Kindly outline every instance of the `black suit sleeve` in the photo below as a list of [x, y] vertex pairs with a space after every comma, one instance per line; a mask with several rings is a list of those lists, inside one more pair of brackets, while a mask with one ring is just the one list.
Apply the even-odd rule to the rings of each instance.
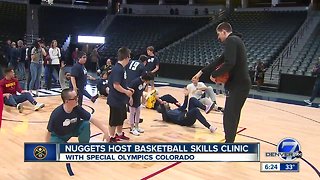
[[222, 55], [217, 58], [214, 60], [208, 65], [202, 69], [200, 70], [204, 73], [209, 73], [215, 70], [215, 68], [219, 65], [223, 63], [224, 55], [223, 53]]
[[236, 62], [237, 48], [237, 44], [234, 40], [233, 38], [227, 38], [226, 40], [224, 52], [224, 62], [222, 66], [219, 69], [212, 72], [211, 76], [214, 77], [220, 76], [228, 72], [235, 66]]

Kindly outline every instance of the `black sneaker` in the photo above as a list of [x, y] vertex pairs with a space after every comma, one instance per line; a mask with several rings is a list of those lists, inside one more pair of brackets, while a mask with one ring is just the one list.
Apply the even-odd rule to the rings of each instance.
[[142, 123], [143, 121], [143, 119], [141, 117], [139, 120], [139, 123]]
[[223, 113], [224, 113], [224, 108], [222, 107], [218, 107], [218, 111], [219, 111]]
[[95, 102], [99, 96], [98, 94], [94, 96], [91, 98], [91, 100], [94, 104]]

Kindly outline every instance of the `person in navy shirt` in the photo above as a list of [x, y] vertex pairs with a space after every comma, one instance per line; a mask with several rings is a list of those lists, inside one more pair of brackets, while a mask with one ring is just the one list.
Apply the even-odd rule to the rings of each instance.
[[[156, 76], [158, 71], [159, 71], [159, 66], [160, 62], [158, 58], [158, 57], [155, 56], [154, 48], [153, 46], [149, 46], [148, 48], [147, 46], [148, 61], [147, 59], [146, 69], [147, 71], [152, 73], [154, 76], [154, 77]], [[152, 91], [154, 88], [154, 79], [150, 81], [151, 89]]]
[[141, 55], [138, 60], [131, 60], [129, 63], [126, 67], [127, 77], [127, 84], [130, 84], [132, 80], [136, 79], [137, 78], [146, 74], [147, 72], [145, 66], [147, 62], [148, 58], [146, 55]]
[[61, 96], [63, 104], [59, 106], [51, 113], [49, 121], [47, 127], [48, 132], [46, 137], [48, 142], [55, 143], [66, 143], [72, 137], [78, 137], [79, 143], [88, 143], [90, 139], [90, 122], [100, 129], [104, 134], [104, 139], [108, 140], [109, 137], [107, 128], [100, 121], [95, 118], [88, 112], [80, 106], [78, 106], [77, 99], [78, 98], [77, 93], [68, 88], [61, 91]]
[[104, 71], [103, 73], [102, 71], [101, 78], [100, 80], [99, 78], [97, 85], [97, 89], [100, 95], [103, 95], [107, 97], [109, 93], [109, 89], [108, 80], [109, 75], [111, 72]]
[[144, 130], [140, 128], [139, 129], [140, 112], [141, 98], [144, 91], [147, 83], [152, 79], [152, 74], [150, 73], [146, 74], [143, 74], [145, 75], [139, 77], [132, 81], [131, 82], [128, 87], [134, 89], [134, 93], [130, 99], [129, 103], [130, 119], [130, 127], [131, 125], [130, 133], [137, 136], [144, 132]]
[[86, 63], [87, 57], [85, 52], [79, 51], [78, 54], [78, 60], [73, 66], [71, 70], [71, 82], [73, 89], [73, 90], [77, 92], [79, 97], [78, 99], [78, 103], [81, 107], [83, 100], [83, 95], [85, 95], [87, 97], [94, 103], [98, 97], [98, 95], [92, 96], [86, 91], [85, 87], [87, 83], [87, 79], [95, 80], [96, 79], [89, 75], [87, 75], [87, 70], [84, 65]]
[[123, 123], [127, 116], [126, 104], [128, 103], [128, 98], [131, 97], [135, 90], [127, 88], [126, 80], [127, 76], [125, 70], [125, 66], [129, 63], [131, 51], [127, 48], [123, 47], [118, 50], [118, 61], [115, 65], [111, 72], [109, 79], [109, 94], [107, 100], [107, 104], [110, 106], [109, 123], [110, 142], [115, 143], [121, 139], [125, 140], [129, 140], [131, 138], [126, 137], [123, 131], [122, 132], [123, 127]]

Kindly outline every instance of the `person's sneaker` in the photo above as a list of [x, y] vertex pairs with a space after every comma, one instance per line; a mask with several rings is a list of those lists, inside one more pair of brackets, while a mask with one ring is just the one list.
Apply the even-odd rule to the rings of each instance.
[[17, 108], [20, 114], [21, 113], [23, 112], [23, 106], [20, 102], [18, 105], [17, 103]]
[[223, 113], [224, 113], [224, 108], [222, 107], [218, 107], [218, 111], [219, 111]]
[[123, 131], [121, 135], [118, 135], [117, 132], [115, 138], [117, 138], [123, 140], [130, 140], [130, 138], [126, 136], [125, 137], [125, 133]]
[[91, 98], [91, 100], [94, 104], [95, 102], [99, 96], [98, 94], [94, 96]]
[[143, 122], [143, 118], [140, 118], [139, 121], [139, 123], [142, 123]]
[[134, 128], [130, 130], [130, 133], [136, 136], [139, 136], [140, 134], [136, 128]]
[[215, 104], [213, 103], [209, 104], [211, 105], [206, 106], [205, 114], [206, 112], [206, 114], [210, 113], [210, 112], [215, 106]]
[[305, 100], [303, 101], [309, 105], [312, 105], [312, 102], [309, 100]]
[[138, 127], [138, 128], [135, 129], [140, 133], [144, 133], [144, 130], [143, 129]]
[[37, 111], [45, 106], [45, 104], [41, 103], [38, 102], [34, 107], [34, 110]]
[[211, 133], [214, 133], [217, 129], [217, 127], [211, 126], [209, 128]]
[[117, 143], [117, 141], [116, 137], [110, 137], [109, 143]]

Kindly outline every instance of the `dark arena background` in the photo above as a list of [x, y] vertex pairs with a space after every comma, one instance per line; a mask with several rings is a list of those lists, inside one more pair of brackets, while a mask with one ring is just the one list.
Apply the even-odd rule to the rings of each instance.
[[[23, 112], [19, 104], [14, 106], [4, 105], [0, 127], [0, 179], [7, 180], [15, 179], [20, 180], [79, 179], [114, 180], [158, 179], [164, 180], [179, 179], [202, 180], [217, 179], [221, 180], [234, 179], [299, 179], [315, 180], [320, 178], [320, 142], [320, 101], [319, 97], [320, 85], [320, 0], [41, 0], [0, 0], [0, 78], [5, 80], [7, 67], [12, 67], [21, 88], [31, 94], [36, 101], [45, 104], [34, 111], [34, 105], [26, 101], [22, 103]], [[80, 50], [87, 54], [87, 60], [84, 66], [90, 76], [85, 87], [89, 95], [83, 99], [83, 108], [108, 127], [109, 119], [109, 107], [106, 103], [108, 98], [100, 94], [97, 84], [108, 59], [114, 66], [117, 62], [118, 48], [127, 47], [131, 50], [131, 60], [138, 60], [141, 55], [147, 55], [147, 47], [153, 46], [155, 54], [159, 61], [159, 69], [156, 75], [154, 84], [159, 96], [170, 94], [182, 104], [184, 88], [198, 71], [218, 58], [224, 50], [224, 44], [219, 42], [216, 27], [223, 22], [231, 23], [234, 32], [241, 33], [246, 50], [248, 71], [252, 84], [249, 94], [242, 111], [239, 125], [237, 129], [236, 143], [260, 143], [260, 162], [96, 162], [24, 162], [24, 143], [35, 142], [46, 142], [47, 125], [53, 110], [62, 103], [60, 95], [64, 87], [71, 87], [71, 82], [68, 76]], [[127, 143], [221, 143], [225, 141], [222, 110], [214, 109], [209, 113], [199, 110], [209, 123], [218, 128], [213, 134], [198, 121], [191, 127], [181, 126], [163, 121], [161, 114], [144, 106], [141, 109], [142, 128], [146, 131], [138, 136], [131, 133], [129, 120], [125, 120], [123, 130], [130, 139]], [[277, 144], [286, 137], [294, 138], [300, 143], [302, 156], [294, 161], [299, 163], [299, 172], [263, 172], [261, 162], [286, 162], [278, 157], [266, 157], [267, 152], [277, 152]], [[49, 55], [52, 40], [56, 40], [61, 55], [58, 59], [66, 64], [62, 69], [57, 63], [57, 72], [47, 64], [53, 57], [43, 57], [44, 66], [41, 65], [40, 86], [37, 91], [29, 89], [31, 70], [32, 48], [41, 41]], [[216, 104], [223, 108], [229, 92], [221, 84], [212, 82], [209, 74], [203, 74], [200, 80], [213, 90]], [[91, 123], [90, 142], [103, 143], [102, 131]], [[75, 137], [68, 142], [79, 142]], [[5, 102], [8, 94], [3, 93]]]

